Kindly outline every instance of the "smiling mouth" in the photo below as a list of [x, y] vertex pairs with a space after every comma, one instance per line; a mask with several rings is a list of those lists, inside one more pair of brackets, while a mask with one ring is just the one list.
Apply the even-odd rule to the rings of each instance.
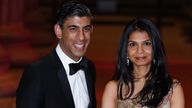
[[147, 58], [145, 57], [136, 57], [135, 59], [139, 61], [143, 61]]
[[74, 44], [74, 47], [79, 50], [83, 50], [85, 45], [83, 44]]

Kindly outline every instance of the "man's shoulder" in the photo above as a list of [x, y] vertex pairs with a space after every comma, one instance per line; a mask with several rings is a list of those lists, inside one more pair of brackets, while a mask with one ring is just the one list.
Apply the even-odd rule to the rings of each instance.
[[29, 65], [31, 66], [40, 66], [48, 64], [51, 62], [51, 57], [49, 53], [48, 55], [46, 55], [40, 58], [34, 62]]
[[90, 59], [86, 57], [82, 58], [85, 59], [87, 61], [88, 65], [93, 65], [94, 67], [94, 62]]
[[40, 58], [36, 61], [28, 65], [30, 66], [27, 66], [31, 68], [46, 69], [47, 70], [56, 66], [60, 66], [60, 62], [58, 58], [56, 57], [55, 56], [52, 52]]

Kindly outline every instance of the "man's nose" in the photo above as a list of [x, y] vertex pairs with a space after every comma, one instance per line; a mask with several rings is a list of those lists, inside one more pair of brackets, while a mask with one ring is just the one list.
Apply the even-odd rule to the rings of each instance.
[[79, 29], [79, 32], [78, 37], [80, 40], [84, 40], [85, 37], [84, 32], [82, 29]]

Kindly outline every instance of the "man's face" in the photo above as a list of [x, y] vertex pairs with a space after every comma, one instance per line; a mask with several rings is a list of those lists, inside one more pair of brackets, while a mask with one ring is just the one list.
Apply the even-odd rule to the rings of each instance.
[[75, 17], [70, 17], [66, 19], [63, 25], [63, 28], [61, 28], [57, 23], [54, 28], [55, 32], [56, 35], [59, 40], [59, 44], [62, 50], [65, 54], [71, 58], [76, 61], [78, 60], [84, 55], [86, 51], [90, 41], [90, 37], [93, 27], [91, 24], [91, 20], [90, 17], [85, 16], [83, 17], [73, 16]]

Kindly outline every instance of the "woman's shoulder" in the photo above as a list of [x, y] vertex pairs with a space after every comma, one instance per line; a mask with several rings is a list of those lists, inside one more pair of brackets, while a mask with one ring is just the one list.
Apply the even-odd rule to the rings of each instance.
[[117, 93], [117, 85], [116, 81], [112, 80], [108, 82], [107, 81], [107, 85], [106, 83], [105, 89], [103, 93], [102, 102], [102, 107], [100, 108], [115, 108], [116, 107]]
[[105, 89], [109, 89], [116, 90], [117, 88], [117, 81], [112, 80], [110, 81], [106, 84]]
[[106, 84], [105, 89], [103, 93], [102, 101], [104, 102], [101, 102], [106, 104], [106, 102], [110, 102], [111, 104], [110, 100], [111, 101], [114, 103], [117, 98], [117, 85], [116, 81], [112, 80], [113, 81], [110, 81]]
[[171, 106], [177, 106], [177, 108], [184, 108], [184, 95], [182, 86], [180, 81], [176, 79], [173, 79], [172, 90], [171, 88], [172, 92], [171, 90], [172, 94], [171, 99]]
[[177, 79], [173, 78], [172, 83], [173, 81], [171, 89], [174, 90], [177, 86], [181, 86], [181, 82]]
[[177, 79], [176, 78], [172, 78], [173, 82], [173, 84], [175, 83], [179, 83], [181, 82]]
[[109, 81], [105, 86], [104, 94], [114, 95], [113, 94], [115, 95], [112, 97], [116, 97], [117, 91], [117, 82], [113, 80]]
[[174, 94], [174, 91], [177, 91], [179, 88], [179, 90], [183, 88], [182, 87], [181, 82], [177, 79], [174, 78], [173, 81], [171, 89]]

